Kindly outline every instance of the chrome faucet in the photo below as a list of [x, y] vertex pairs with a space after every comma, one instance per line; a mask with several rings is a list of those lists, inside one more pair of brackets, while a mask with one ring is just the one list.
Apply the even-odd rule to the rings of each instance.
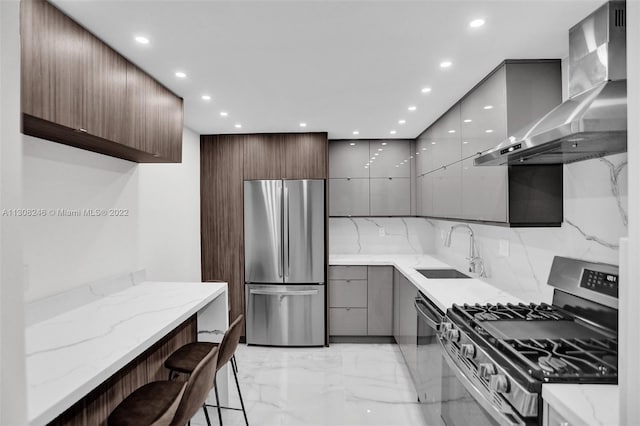
[[469, 257], [466, 259], [469, 260], [469, 272], [474, 273], [478, 273], [480, 277], [486, 277], [484, 266], [484, 262], [480, 256], [477, 247], [473, 230], [469, 225], [465, 224], [459, 224], [451, 226], [446, 236], [444, 243], [445, 247], [451, 247], [451, 239], [453, 231], [457, 228], [466, 228], [469, 232], [470, 240], [469, 253]]

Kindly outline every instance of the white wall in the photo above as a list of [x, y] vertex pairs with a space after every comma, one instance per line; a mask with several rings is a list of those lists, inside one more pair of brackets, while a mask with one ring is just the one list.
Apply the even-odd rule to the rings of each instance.
[[619, 377], [621, 400], [620, 425], [640, 425], [640, 366], [638, 362], [638, 352], [640, 348], [640, 311], [638, 307], [640, 303], [640, 228], [640, 120], [640, 50], [640, 1], [627, 1], [627, 28], [628, 116], [629, 194], [629, 236], [626, 263], [623, 259], [620, 264], [626, 264], [621, 281], [620, 298], [620, 319]]
[[[133, 271], [138, 265], [138, 169], [134, 163], [27, 136], [24, 145], [23, 172], [23, 200], [25, 208], [43, 209], [48, 215], [25, 218], [24, 243], [24, 257], [27, 285], [25, 299], [29, 301], [55, 294], [101, 278]], [[127, 209], [127, 216], [62, 216], [59, 210], [94, 209]]]
[[[26, 416], [24, 343], [23, 322], [22, 242], [21, 235], [22, 220], [15, 217], [0, 215], [0, 425], [17, 425], [24, 424]], [[0, 1], [0, 205], [0, 210], [18, 208], [21, 204], [21, 175], [22, 137], [20, 133], [20, 109], [19, 23], [19, 3], [15, 1]]]
[[[77, 287], [85, 283], [146, 268], [148, 279], [164, 281], [200, 281], [200, 267], [199, 136], [186, 128], [183, 135], [183, 162], [179, 164], [139, 164], [35, 138], [24, 137], [23, 195], [25, 208], [43, 209], [48, 215], [25, 218], [24, 243], [24, 257], [27, 285], [25, 297], [27, 301], [35, 300]], [[86, 216], [82, 209], [108, 210], [107, 216]], [[123, 216], [111, 216], [110, 209], [124, 210]], [[80, 216], [68, 216], [70, 212], [79, 212]]]
[[200, 146], [199, 135], [186, 128], [183, 135], [182, 163], [165, 165], [151, 164], [140, 164], [139, 169], [139, 263], [139, 268], [146, 268], [148, 280], [201, 281], [200, 244]]

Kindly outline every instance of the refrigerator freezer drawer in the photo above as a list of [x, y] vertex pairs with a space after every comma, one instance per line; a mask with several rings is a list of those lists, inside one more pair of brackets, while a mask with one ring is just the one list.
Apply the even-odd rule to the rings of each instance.
[[325, 342], [324, 312], [325, 304], [325, 285], [295, 285], [297, 286], [247, 284], [245, 288], [246, 316], [246, 336], [248, 344], [276, 346], [323, 346]]

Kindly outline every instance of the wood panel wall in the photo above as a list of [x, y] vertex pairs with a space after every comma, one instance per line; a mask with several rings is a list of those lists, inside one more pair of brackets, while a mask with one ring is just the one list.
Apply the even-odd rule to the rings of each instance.
[[135, 390], [147, 383], [158, 380], [164, 380], [168, 379], [168, 373], [163, 364], [166, 358], [174, 351], [183, 345], [197, 340], [197, 317], [194, 315], [172, 331], [166, 336], [120, 370], [51, 422], [48, 424], [56, 426], [106, 426], [108, 416], [119, 403]]
[[204, 281], [221, 280], [229, 283], [230, 321], [244, 312], [244, 242], [243, 181], [259, 179], [326, 179], [328, 175], [328, 139], [326, 133], [275, 133], [271, 134], [208, 135], [201, 135], [201, 233], [202, 277]]
[[201, 167], [201, 270], [203, 281], [221, 280], [228, 283], [230, 314], [230, 321], [244, 312], [244, 244], [243, 207], [243, 194], [244, 146], [249, 136], [239, 135], [215, 135], [211, 136], [201, 136], [201, 147], [200, 151]]

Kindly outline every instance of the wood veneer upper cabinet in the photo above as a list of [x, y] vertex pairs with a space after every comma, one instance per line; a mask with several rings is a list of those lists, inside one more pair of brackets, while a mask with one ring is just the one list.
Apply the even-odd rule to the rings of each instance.
[[127, 64], [126, 60], [95, 37], [85, 32], [84, 37], [85, 41], [84, 48], [85, 54], [82, 79], [83, 101], [83, 127], [91, 134], [111, 141], [124, 141], [126, 137], [126, 126], [120, 125], [114, 125], [114, 123], [124, 123], [126, 119], [127, 71]]
[[282, 179], [284, 176], [285, 148], [284, 139], [281, 134], [256, 134], [254, 135], [239, 135], [235, 137], [238, 142], [244, 145], [244, 179], [248, 180], [261, 179]]
[[84, 29], [56, 9], [44, 0], [22, 1], [21, 8], [22, 76], [22, 109], [24, 113], [68, 127], [78, 129], [82, 127], [83, 105], [83, 65], [86, 61], [86, 40]]
[[182, 100], [56, 8], [44, 0], [21, 0], [21, 43], [23, 132], [33, 136], [137, 162], [180, 162], [183, 124], [183, 111]]
[[326, 133], [308, 133], [306, 134], [291, 134], [285, 136], [285, 146], [284, 150], [285, 154], [285, 163], [284, 179], [326, 179], [328, 176], [328, 139]]
[[126, 116], [124, 120], [126, 132], [125, 143], [135, 149], [150, 153], [157, 158], [162, 158], [177, 162], [181, 162], [181, 146], [183, 122], [182, 105], [182, 100], [176, 96], [133, 64], [129, 63], [126, 68]]
[[327, 175], [328, 141], [326, 133], [284, 133], [282, 134], [268, 134], [238, 135], [244, 141], [244, 180], [263, 179], [325, 179]]
[[228, 285], [231, 319], [244, 312], [244, 247], [243, 202], [244, 136], [230, 135], [201, 136], [200, 154], [201, 162], [201, 244], [202, 279], [206, 281], [217, 280], [227, 281]]

